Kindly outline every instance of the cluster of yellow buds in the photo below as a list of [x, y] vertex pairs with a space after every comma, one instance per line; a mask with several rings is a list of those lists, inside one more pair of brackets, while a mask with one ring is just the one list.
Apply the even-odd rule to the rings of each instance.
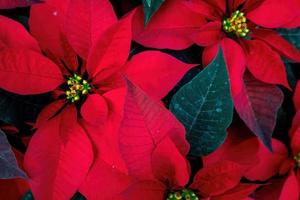
[[297, 164], [297, 167], [300, 167], [300, 151], [297, 155], [293, 155], [295, 156], [293, 157]]
[[170, 192], [166, 200], [199, 200], [199, 199], [194, 192], [188, 189], [183, 189], [183, 190], [171, 193]]
[[88, 94], [88, 93], [91, 88], [87, 81], [83, 79], [82, 78], [82, 77], [76, 74], [75, 73], [73, 77], [69, 77], [67, 84], [69, 88], [66, 92], [67, 99], [73, 103], [80, 100], [81, 96]]
[[223, 20], [223, 28], [225, 32], [230, 33], [234, 32], [237, 36], [242, 37], [246, 37], [249, 32], [249, 30], [247, 26], [247, 19], [244, 14], [244, 13], [238, 10], [233, 13], [232, 13], [231, 17]]

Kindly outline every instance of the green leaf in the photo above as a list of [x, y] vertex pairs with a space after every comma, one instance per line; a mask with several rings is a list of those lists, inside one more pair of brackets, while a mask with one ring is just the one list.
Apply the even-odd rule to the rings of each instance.
[[34, 200], [34, 198], [30, 190], [26, 192], [21, 199], [22, 200]]
[[[292, 44], [300, 51], [300, 28], [295, 28], [293, 29], [278, 29], [278, 33], [282, 36]], [[292, 62], [294, 61], [290, 61], [288, 62]], [[286, 60], [285, 61], [286, 63]]]
[[186, 136], [191, 146], [190, 154], [194, 156], [200, 156], [209, 154], [219, 147], [224, 141], [227, 135], [226, 130], [232, 121], [233, 113], [233, 104], [231, 96], [229, 80], [228, 74], [223, 55], [221, 49], [213, 62], [177, 92], [171, 100], [170, 109], [175, 115], [184, 125], [187, 131]]
[[142, 0], [144, 9], [144, 22], [146, 26], [150, 20], [150, 19], [155, 13], [164, 2], [166, 0]]
[[[26, 192], [21, 199], [22, 200], [34, 200], [34, 198], [31, 191], [30, 190]], [[78, 192], [70, 199], [73, 200], [86, 200], [86, 198]]]

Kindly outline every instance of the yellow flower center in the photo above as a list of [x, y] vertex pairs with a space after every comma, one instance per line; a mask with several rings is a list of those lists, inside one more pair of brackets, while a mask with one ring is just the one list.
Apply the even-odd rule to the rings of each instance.
[[232, 14], [230, 18], [227, 18], [223, 20], [223, 28], [225, 32], [230, 33], [235, 33], [237, 36], [242, 37], [246, 37], [249, 32], [249, 30], [247, 26], [247, 19], [244, 15], [244, 13], [238, 10], [233, 13]]
[[88, 94], [88, 93], [91, 88], [87, 81], [83, 79], [82, 78], [82, 77], [76, 74], [75, 73], [73, 77], [69, 77], [68, 82], [67, 80], [68, 89], [66, 92], [66, 98], [73, 103], [80, 100], [81, 97]]
[[169, 193], [169, 194], [166, 200], [199, 200], [199, 199], [194, 192], [188, 189], [183, 189], [183, 190], [175, 192]]
[[299, 166], [300, 168], [300, 152], [297, 154], [293, 156], [295, 157], [293, 157], [296, 162], [298, 168]]

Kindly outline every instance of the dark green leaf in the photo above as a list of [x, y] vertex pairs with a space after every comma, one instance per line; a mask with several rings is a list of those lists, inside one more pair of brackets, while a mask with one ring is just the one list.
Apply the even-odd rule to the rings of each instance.
[[[34, 200], [34, 198], [31, 191], [27, 191], [23, 196], [21, 200]], [[70, 199], [73, 200], [86, 200], [86, 198], [78, 192]]]
[[144, 20], [145, 26], [149, 22], [151, 18], [159, 8], [164, 2], [166, 0], [142, 0], [144, 9]]
[[22, 126], [24, 122], [33, 122], [35, 121], [38, 114], [43, 107], [48, 104], [50, 95], [48, 94], [25, 96], [18, 95], [4, 91], [5, 90], [0, 90], [0, 120], [6, 123], [11, 124], [18, 127]]
[[[300, 51], [300, 28], [296, 28], [294, 29], [278, 29], [279, 34], [282, 36], [292, 44]], [[287, 61], [286, 59], [285, 62]], [[291, 60], [290, 62], [292, 62]]]
[[7, 179], [14, 178], [18, 177], [27, 178], [26, 174], [18, 167], [17, 161], [14, 154], [6, 137], [5, 133], [3, 133], [0, 129], [0, 178], [3, 179]]
[[26, 192], [21, 199], [22, 200], [34, 200], [34, 198], [30, 190]]
[[227, 70], [222, 52], [220, 51], [214, 61], [187, 84], [184, 86], [176, 93], [171, 101], [170, 109], [185, 126], [187, 133], [187, 138], [191, 146], [190, 154], [194, 156], [199, 156], [211, 153], [223, 143], [226, 137], [226, 130], [232, 121], [233, 111], [233, 103], [231, 97], [228, 73]]

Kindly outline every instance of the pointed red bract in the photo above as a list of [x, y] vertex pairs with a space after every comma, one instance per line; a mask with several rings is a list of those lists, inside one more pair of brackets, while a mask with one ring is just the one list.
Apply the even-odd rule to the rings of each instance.
[[38, 94], [48, 92], [53, 90], [57, 88], [63, 82], [63, 78], [61, 73], [58, 67], [48, 59], [40, 54], [30, 50], [14, 49], [7, 49], [0, 52], [0, 77], [1, 81], [0, 86], [1, 88], [15, 93], [24, 95], [33, 94]]
[[104, 123], [108, 116], [108, 107], [107, 103], [103, 97], [101, 95], [97, 94], [92, 94], [88, 96], [86, 101], [84, 103], [81, 108], [81, 114], [85, 120], [93, 125], [98, 125], [96, 124]]
[[287, 80], [287, 76], [284, 65], [279, 55], [263, 42], [258, 40], [250, 40], [248, 41], [244, 40], [244, 42], [247, 46], [247, 55], [246, 53], [247, 61], [247, 66], [251, 73], [258, 79], [264, 82], [272, 84], [279, 84], [289, 88], [289, 84]]
[[235, 107], [239, 115], [249, 128], [256, 135], [269, 147], [271, 147], [271, 140], [273, 131], [276, 123], [277, 113], [283, 101], [284, 96], [280, 89], [273, 85], [266, 84], [262, 82], [257, 80], [250, 74], [246, 73], [244, 77], [244, 83], [242, 83], [242, 89], [240, 93], [233, 97]]
[[287, 150], [283, 144], [277, 140], [273, 139], [272, 138], [273, 153], [268, 150], [263, 144], [260, 144], [260, 148], [257, 154], [257, 155], [259, 159], [260, 160], [258, 164], [252, 167], [245, 175], [246, 178], [250, 180], [257, 181], [257, 180], [264, 181], [271, 177], [275, 175], [279, 172], [280, 167], [284, 160], [286, 160], [288, 156], [288, 154]]
[[224, 160], [216, 163], [207, 167], [205, 167], [198, 171], [191, 186], [189, 186], [193, 189], [198, 190], [201, 195], [208, 196], [215, 195], [219, 195], [230, 189], [231, 189], [238, 185], [243, 174], [243, 170], [241, 166], [239, 164], [229, 161]]
[[93, 47], [90, 51], [87, 62], [87, 70], [90, 76], [92, 77], [99, 76], [95, 78], [99, 81], [100, 80], [104, 80], [109, 77], [113, 74], [121, 70], [123, 66], [126, 62], [129, 55], [132, 35], [131, 28], [132, 14], [127, 16], [122, 19], [116, 24], [106, 30], [96, 42]]
[[[282, 26], [286, 24], [296, 17], [297, 16], [299, 12], [300, 2], [297, 0], [264, 0], [260, 5], [248, 13], [247, 14], [247, 18], [248, 18], [252, 21], [258, 25], [269, 28], [277, 28]], [[281, 13], [279, 14], [274, 14], [276, 13]]]
[[211, 200], [231, 200], [236, 199], [247, 200], [246, 198], [260, 186], [257, 184], [239, 184], [239, 185], [232, 189], [225, 192], [225, 193], [218, 196], [211, 197]]
[[[163, 48], [180, 49], [184, 49], [190, 46], [193, 42], [189, 38], [189, 34], [193, 32], [197, 28], [204, 24], [205, 20], [202, 16], [196, 13], [192, 12], [187, 8], [183, 4], [184, 1], [178, 0], [172, 0], [170, 1], [166, 1], [155, 14], [145, 28], [143, 20], [143, 11], [142, 7], [139, 7], [133, 19], [133, 39], [137, 42], [145, 46], [163, 49]], [[180, 10], [180, 15], [174, 14]]]
[[234, 97], [236, 95], [242, 90], [243, 79], [243, 75], [245, 71], [246, 67], [246, 62], [245, 55], [242, 48], [233, 40], [228, 38], [224, 38], [221, 44], [224, 55], [225, 62], [228, 70], [230, 82], [232, 96]]
[[[52, 119], [39, 129], [37, 131], [31, 140], [30, 144], [25, 156], [25, 168], [30, 178], [30, 185], [35, 199], [40, 200], [51, 200], [55, 199], [68, 200], [72, 197], [82, 183], [88, 172], [93, 160], [93, 153], [90, 141], [83, 129], [76, 123], [68, 132], [61, 133], [61, 126], [64, 126], [63, 122], [60, 116], [59, 116]], [[67, 141], [63, 141], [61, 134], [71, 134]], [[45, 169], [47, 169], [47, 173], [45, 173]]]
[[196, 65], [188, 64], [184, 63], [169, 55], [158, 51], [145, 51], [134, 56], [126, 65], [125, 72], [129, 79], [136, 84], [151, 97], [159, 100], [166, 96], [174, 87], [187, 72]]
[[91, 46], [95, 44], [96, 40], [102, 35], [105, 30], [117, 22], [117, 18], [116, 17], [112, 6], [108, 0], [72, 0], [69, 4], [66, 16], [65, 29], [67, 37], [70, 43], [75, 50], [82, 58], [87, 59]]
[[264, 41], [269, 45], [272, 47], [281, 54], [287, 58], [295, 61], [300, 62], [300, 51], [286, 40], [282, 37], [276, 32], [271, 30], [265, 29], [255, 29], [253, 35], [251, 35], [255, 38], [260, 39]]
[[4, 45], [1, 47], [0, 45], [0, 50], [7, 48], [8, 48], [29, 49], [33, 51], [40, 52], [40, 49], [36, 40], [31, 36], [29, 34], [23, 26], [15, 21], [3, 16], [0, 16], [0, 28], [1, 26], [0, 33], [0, 43]]
[[[168, 139], [169, 135], [183, 135], [183, 132], [178, 132], [176, 125], [178, 122], [174, 116], [159, 103], [146, 96], [143, 92], [129, 81], [127, 79], [127, 92], [124, 109], [124, 117], [120, 129], [120, 150], [129, 170], [129, 174], [143, 180], [156, 180], [155, 173], [153, 170], [153, 159], [152, 154], [159, 144]], [[176, 180], [172, 182], [176, 182]]]

